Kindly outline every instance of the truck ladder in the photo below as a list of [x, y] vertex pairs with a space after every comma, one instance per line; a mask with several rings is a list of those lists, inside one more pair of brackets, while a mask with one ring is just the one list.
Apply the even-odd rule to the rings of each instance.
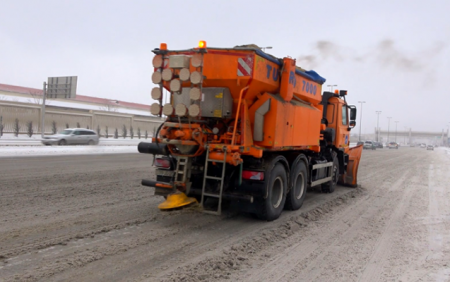
[[189, 158], [187, 157], [183, 157], [177, 156], [177, 163], [175, 172], [174, 183], [174, 190], [178, 183], [179, 184], [185, 184], [189, 177], [188, 173], [189, 167]]
[[[207, 151], [205, 164], [204, 171], [204, 176], [202, 190], [201, 201], [201, 205], [203, 208], [203, 212], [206, 213], [216, 215], [221, 215], [222, 202], [223, 188], [225, 174], [226, 162], [226, 153], [227, 155], [226, 147], [223, 148], [224, 153], [224, 157], [223, 161], [219, 161], [211, 159], [209, 159], [209, 148], [208, 145], [206, 149]], [[208, 162], [214, 162], [223, 164], [222, 172], [220, 177], [210, 176], [208, 174]], [[208, 193], [205, 191], [206, 187], [206, 183], [207, 179], [215, 180], [216, 181], [220, 181], [220, 186], [219, 193]], [[217, 211], [211, 210], [205, 210], [204, 205], [205, 197], [218, 198], [218, 206]]]

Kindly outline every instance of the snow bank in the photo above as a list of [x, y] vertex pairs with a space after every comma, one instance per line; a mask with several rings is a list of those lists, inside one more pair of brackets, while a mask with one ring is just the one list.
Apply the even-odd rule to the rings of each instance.
[[[29, 146], [45, 146], [41, 142], [41, 135], [34, 135], [31, 137], [24, 135], [20, 135], [17, 137], [12, 134], [4, 134], [0, 139], [0, 146], [18, 146], [22, 145]], [[137, 145], [141, 142], [151, 142], [150, 136], [148, 139], [143, 138], [139, 139], [136, 137], [132, 139], [129, 137], [127, 138], [120, 138], [116, 139], [112, 138], [100, 138], [99, 145], [118, 146], [128, 146]]]
[[32, 156], [61, 155], [76, 155], [107, 154], [130, 153], [138, 153], [137, 146], [111, 146], [99, 145], [97, 146], [0, 146], [0, 157]]

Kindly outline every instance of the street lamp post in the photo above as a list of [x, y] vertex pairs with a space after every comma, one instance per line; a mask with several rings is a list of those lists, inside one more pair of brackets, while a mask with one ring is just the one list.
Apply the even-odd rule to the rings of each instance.
[[377, 142], [379, 142], [379, 115], [383, 112], [381, 111], [376, 111], [377, 117]]
[[445, 143], [447, 146], [448, 148], [449, 146], [449, 142], [448, 141], [450, 136], [449, 135], [449, 131], [450, 121], [447, 125], [447, 139]]
[[405, 126], [404, 129], [405, 129], [404, 136], [404, 143], [406, 146], [406, 132], [408, 128]]
[[396, 125], [395, 136], [395, 141], [396, 143], [397, 131], [397, 126], [399, 121], [395, 121]]
[[111, 107], [112, 105], [110, 104], [111, 102], [115, 104], [119, 104], [119, 101], [117, 100], [108, 100], [107, 107], [108, 112], [111, 111], [112, 108]]
[[339, 85], [327, 85], [327, 87], [330, 87], [330, 92], [333, 92], [333, 87], [337, 87]]
[[363, 101], [358, 101], [359, 104], [360, 102], [361, 108], [360, 123], [359, 137], [359, 141], [361, 141], [361, 134], [362, 118], [363, 108], [362, 104], [367, 102]]
[[387, 143], [389, 143], [389, 139], [390, 129], [390, 119], [393, 117], [387, 117], [388, 119], [388, 132], [387, 139]]

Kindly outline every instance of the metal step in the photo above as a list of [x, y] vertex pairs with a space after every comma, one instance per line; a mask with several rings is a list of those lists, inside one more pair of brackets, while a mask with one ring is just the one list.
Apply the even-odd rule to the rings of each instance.
[[211, 179], [220, 181], [223, 179], [219, 177], [209, 176], [204, 177], [207, 179]]
[[[206, 149], [207, 153], [205, 162], [203, 183], [201, 197], [201, 205], [204, 209], [205, 196], [206, 197], [218, 198], [218, 207], [216, 211], [210, 210], [203, 210], [204, 213], [212, 214], [217, 215], [221, 215], [222, 204], [223, 188], [225, 174], [226, 162], [226, 153], [227, 155], [226, 147], [223, 148], [224, 153], [224, 157], [223, 161], [213, 160], [209, 158], [209, 148], [207, 145]], [[221, 176], [220, 177], [212, 176], [208, 176], [208, 165], [210, 162], [221, 163], [223, 164]], [[206, 181], [209, 179], [219, 181], [220, 184], [219, 193], [208, 193], [205, 191], [206, 185]]]
[[203, 193], [204, 196], [213, 197], [218, 198], [221, 196], [219, 194], [207, 193]]

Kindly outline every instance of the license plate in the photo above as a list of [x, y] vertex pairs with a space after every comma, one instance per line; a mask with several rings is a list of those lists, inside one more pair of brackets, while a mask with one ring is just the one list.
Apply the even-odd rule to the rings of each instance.
[[157, 169], [155, 172], [157, 176], [161, 176], [172, 177], [174, 175], [174, 171], [168, 170], [161, 170]]

